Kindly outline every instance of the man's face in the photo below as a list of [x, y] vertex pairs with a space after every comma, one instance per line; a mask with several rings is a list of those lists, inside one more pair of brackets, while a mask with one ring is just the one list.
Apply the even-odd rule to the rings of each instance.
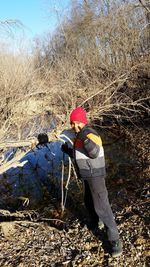
[[84, 126], [85, 124], [82, 123], [77, 121], [72, 121], [71, 124], [72, 129], [77, 133], [79, 133]]

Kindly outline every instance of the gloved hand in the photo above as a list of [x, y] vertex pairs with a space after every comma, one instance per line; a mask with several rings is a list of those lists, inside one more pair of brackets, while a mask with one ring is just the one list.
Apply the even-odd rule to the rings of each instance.
[[68, 145], [65, 141], [64, 145], [63, 143], [61, 147], [62, 152], [67, 153], [68, 153]]
[[87, 138], [87, 132], [84, 130], [82, 130], [79, 132], [77, 137], [84, 142]]
[[66, 153], [66, 155], [67, 153], [69, 157], [73, 158], [73, 149], [68, 146], [68, 143], [64, 142], [66, 143], [62, 144], [61, 148], [62, 152]]

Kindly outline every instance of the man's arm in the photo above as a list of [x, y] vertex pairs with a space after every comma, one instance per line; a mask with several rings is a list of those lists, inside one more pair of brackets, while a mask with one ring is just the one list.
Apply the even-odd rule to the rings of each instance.
[[83, 141], [84, 145], [84, 149], [85, 149], [89, 157], [95, 159], [93, 158], [97, 158], [99, 154], [100, 148], [100, 147], [102, 144], [102, 142], [100, 136], [97, 135], [88, 129], [88, 130], [81, 131], [79, 134], [79, 138]]

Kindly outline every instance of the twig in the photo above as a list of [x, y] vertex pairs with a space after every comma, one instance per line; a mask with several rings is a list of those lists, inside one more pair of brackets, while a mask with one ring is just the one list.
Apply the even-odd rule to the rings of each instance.
[[65, 222], [59, 219], [47, 218], [42, 218], [44, 217], [40, 218], [39, 217], [38, 221], [57, 221], [62, 223], [66, 223]]
[[23, 200], [23, 206], [27, 206], [26, 207], [28, 206], [30, 202], [29, 198], [28, 198], [21, 196], [17, 198], [20, 199], [22, 202]]
[[110, 83], [110, 84], [106, 86], [101, 90], [97, 92], [91, 96], [89, 97], [81, 103], [81, 106], [83, 106], [83, 105], [94, 97], [98, 95], [106, 90], [117, 82], [120, 81], [125, 82], [127, 79], [127, 75], [123, 80], [119, 80], [121, 79], [127, 74], [124, 74], [122, 75], [118, 78]]
[[139, 1], [141, 4], [143, 8], [145, 8], [148, 13], [150, 13], [150, 10], [148, 6], [147, 8], [147, 5], [142, 2], [144, 1], [140, 0]]

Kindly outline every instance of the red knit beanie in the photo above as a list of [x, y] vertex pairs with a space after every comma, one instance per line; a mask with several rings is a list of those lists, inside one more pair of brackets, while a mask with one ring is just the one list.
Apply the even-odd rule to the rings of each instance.
[[86, 116], [86, 112], [82, 107], [78, 107], [76, 108], [71, 112], [70, 117], [70, 122], [75, 121], [81, 122], [85, 124], [88, 124], [88, 121]]

